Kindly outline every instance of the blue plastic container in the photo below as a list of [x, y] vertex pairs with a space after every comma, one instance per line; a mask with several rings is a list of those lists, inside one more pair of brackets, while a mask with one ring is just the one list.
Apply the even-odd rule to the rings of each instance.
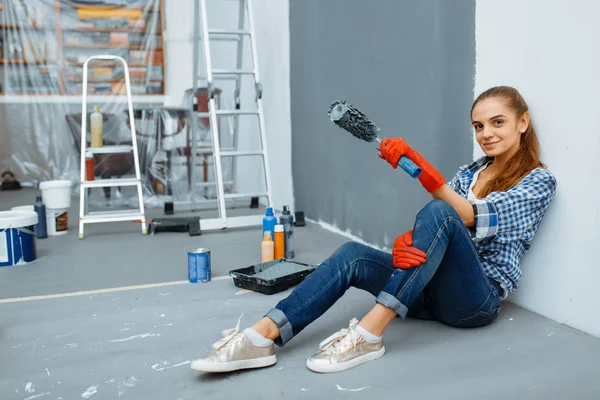
[[266, 210], [265, 216], [263, 218], [263, 229], [261, 237], [261, 241], [264, 236], [264, 232], [266, 231], [270, 231], [271, 233], [271, 238], [275, 238], [274, 232], [275, 226], [277, 223], [277, 219], [274, 215], [273, 208], [269, 206]]
[[35, 226], [38, 222], [38, 215], [33, 211], [5, 211], [0, 213], [0, 267], [24, 264], [35, 260], [37, 254], [36, 249]]

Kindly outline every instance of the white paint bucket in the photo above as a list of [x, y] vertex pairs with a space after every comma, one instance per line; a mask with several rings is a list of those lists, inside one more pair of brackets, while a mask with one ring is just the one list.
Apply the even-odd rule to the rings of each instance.
[[12, 206], [11, 211], [20, 211], [35, 212], [34, 206], [32, 205], [28, 205], [26, 206], [19, 206], [13, 207]]
[[10, 266], [27, 263], [36, 259], [36, 242], [34, 228], [38, 221], [37, 213], [29, 211], [11, 211], [0, 212], [0, 267], [5, 266]]
[[71, 189], [72, 183], [68, 180], [59, 180], [55, 181], [46, 181], [40, 183], [39, 188], [42, 194], [42, 199], [47, 209], [68, 209], [71, 204]]
[[68, 231], [68, 209], [56, 209], [46, 208], [46, 216], [47, 234], [50, 236], [57, 236], [66, 234]]
[[71, 205], [71, 189], [72, 183], [68, 180], [59, 180], [57, 181], [48, 181], [40, 183], [40, 190], [42, 194], [42, 200], [46, 207], [46, 216], [47, 232], [49, 236], [65, 235], [68, 231], [68, 211]]

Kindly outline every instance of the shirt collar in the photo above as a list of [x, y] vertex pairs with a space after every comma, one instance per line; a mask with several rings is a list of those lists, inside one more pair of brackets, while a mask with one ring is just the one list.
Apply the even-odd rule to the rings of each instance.
[[468, 164], [467, 170], [472, 174], [485, 165], [492, 161], [493, 161], [494, 157], [486, 156], [484, 156], [476, 160], [469, 165]]

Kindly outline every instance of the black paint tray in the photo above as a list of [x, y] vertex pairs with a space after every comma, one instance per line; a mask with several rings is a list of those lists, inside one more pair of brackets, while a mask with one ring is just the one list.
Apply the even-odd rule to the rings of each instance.
[[276, 260], [230, 271], [229, 274], [233, 279], [235, 286], [246, 289], [265, 294], [274, 294], [285, 290], [301, 282], [302, 280], [316, 269], [316, 265], [307, 264], [287, 259]]

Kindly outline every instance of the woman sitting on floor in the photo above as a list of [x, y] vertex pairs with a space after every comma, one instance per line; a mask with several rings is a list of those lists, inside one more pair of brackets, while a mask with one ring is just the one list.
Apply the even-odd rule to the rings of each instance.
[[555, 194], [556, 180], [540, 161], [538, 139], [525, 101], [516, 89], [508, 87], [494, 87], [481, 94], [471, 107], [471, 119], [477, 141], [486, 155], [469, 165], [462, 166], [449, 182], [430, 164], [401, 138], [383, 139], [379, 156], [396, 168], [400, 158], [405, 155], [423, 170], [418, 180], [434, 199], [417, 214], [414, 228], [396, 238], [391, 254], [352, 242], [342, 245], [309, 276], [253, 326], [240, 332], [239, 325], [214, 345], [212, 355], [192, 361], [191, 368], [201, 371], [220, 372], [269, 366], [277, 363], [273, 345], [283, 346], [324, 313], [352, 286], [368, 291], [376, 297], [376, 305], [359, 322], [354, 317], [349, 326], [323, 341], [318, 352], [307, 360], [307, 367], [314, 372], [339, 372], [381, 357], [385, 351], [382, 336], [387, 326], [396, 316], [432, 319], [451, 326], [469, 328], [487, 325], [495, 321], [500, 309], [500, 302], [516, 290], [521, 274], [520, 259], [528, 249], [542, 219]]

